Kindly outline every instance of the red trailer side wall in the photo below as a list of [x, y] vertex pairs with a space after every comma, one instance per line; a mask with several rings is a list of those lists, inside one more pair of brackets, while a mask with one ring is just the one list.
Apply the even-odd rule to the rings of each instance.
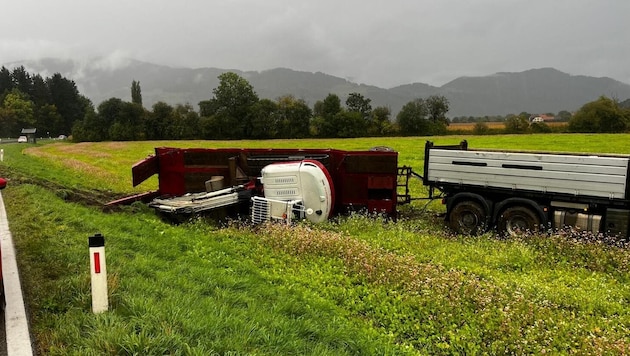
[[314, 159], [322, 163], [330, 173], [334, 185], [336, 200], [334, 211], [338, 213], [363, 210], [394, 215], [396, 210], [397, 194], [396, 190], [397, 180], [397, 165], [398, 153], [391, 151], [348, 151], [329, 149], [246, 149], [236, 148], [220, 149], [198, 148], [184, 149], [161, 147], [156, 149], [156, 155], [136, 164], [133, 170], [134, 186], [150, 176], [151, 170], [159, 175], [159, 192], [163, 195], [179, 196], [191, 192], [200, 192], [205, 190], [205, 182], [213, 176], [224, 176], [226, 186], [235, 185], [260, 176], [260, 170], [265, 166], [275, 162]]

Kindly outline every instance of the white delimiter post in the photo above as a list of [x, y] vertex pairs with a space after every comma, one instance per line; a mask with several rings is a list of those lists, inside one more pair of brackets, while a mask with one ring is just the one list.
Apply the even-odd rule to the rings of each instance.
[[105, 251], [104, 244], [105, 246], [104, 236], [100, 234], [96, 234], [89, 237], [90, 264], [91, 268], [91, 280], [92, 302], [92, 307], [93, 313], [101, 313], [108, 310], [108, 300], [107, 281], [106, 266]]

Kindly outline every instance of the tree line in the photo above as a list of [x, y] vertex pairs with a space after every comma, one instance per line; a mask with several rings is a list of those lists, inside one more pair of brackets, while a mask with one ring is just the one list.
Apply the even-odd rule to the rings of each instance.
[[[22, 66], [10, 71], [3, 67], [0, 71], [0, 136], [16, 136], [21, 128], [36, 127], [41, 135], [44, 131], [51, 136], [71, 134], [74, 141], [114, 141], [179, 139], [280, 139], [317, 137], [326, 138], [338, 138], [384, 136], [425, 136], [446, 134], [450, 122], [446, 115], [449, 109], [449, 99], [438, 95], [416, 99], [405, 104], [392, 121], [390, 108], [383, 106], [372, 108], [371, 100], [358, 93], [350, 93], [344, 103], [335, 93], [315, 103], [312, 108], [303, 100], [288, 95], [272, 100], [259, 98], [251, 84], [233, 71], [219, 75], [219, 84], [212, 92], [212, 98], [200, 102], [198, 112], [189, 104], [170, 105], [164, 102], [156, 102], [150, 110], [143, 107], [140, 82], [133, 80], [131, 84], [131, 102], [114, 97], [104, 101], [95, 108], [89, 99], [80, 94], [74, 82], [56, 74], [49, 78], [28, 74]], [[560, 112], [569, 121], [568, 130], [576, 132], [626, 132], [630, 127], [630, 110], [611, 99], [602, 97], [591, 103], [587, 103], [577, 113]], [[529, 113], [504, 117], [505, 133], [550, 132], [544, 123], [529, 123]], [[457, 122], [476, 121], [475, 133], [490, 133], [484, 126], [484, 120], [464, 117], [452, 120]]]
[[37, 128], [39, 133], [57, 136], [62, 134], [67, 135], [71, 133], [74, 123], [83, 119], [85, 115], [90, 109], [92, 105], [89, 99], [80, 94], [74, 82], [63, 77], [58, 73], [46, 78], [38, 74], [32, 75], [27, 72], [23, 66], [18, 67], [11, 71], [3, 66], [0, 70], [0, 137], [14, 137], [18, 135], [22, 128]]
[[118, 98], [111, 98], [94, 107], [90, 100], [80, 94], [74, 82], [56, 74], [49, 78], [28, 74], [22, 66], [10, 71], [3, 67], [0, 73], [0, 136], [17, 136], [22, 128], [35, 127], [40, 135], [54, 136], [71, 134], [74, 141], [189, 139], [273, 139], [319, 137], [336, 138], [376, 136], [437, 134], [444, 131], [447, 124], [448, 99], [436, 96], [426, 99], [419, 99], [403, 108], [400, 123], [392, 122], [390, 109], [386, 107], [372, 107], [371, 100], [358, 93], [350, 93], [344, 104], [336, 94], [330, 94], [311, 108], [306, 102], [291, 95], [285, 95], [275, 100], [260, 99], [249, 82], [235, 73], [230, 72], [219, 75], [220, 84], [214, 90], [210, 99], [200, 102], [198, 112], [189, 104], [170, 105], [164, 102], [156, 102], [149, 111], [143, 107], [140, 83], [134, 80], [131, 84], [131, 103]]
[[[515, 116], [521, 116], [532, 117], [533, 115], [527, 112], [522, 112], [519, 114], [497, 115], [488, 115], [479, 117], [471, 116], [460, 116], [451, 118], [450, 121], [453, 123], [468, 123], [491, 122], [504, 122], [511, 118]], [[545, 113], [545, 115], [554, 117], [554, 121], [559, 122], [568, 122], [573, 115], [570, 111], [562, 110], [557, 113], [550, 113], [552, 112]]]
[[[126, 102], [114, 97], [101, 103], [95, 112], [88, 112], [84, 119], [75, 123], [72, 133], [74, 141], [127, 140], [191, 139], [280, 139], [318, 137], [327, 138], [340, 138], [396, 135], [402, 132], [409, 135], [436, 134], [444, 131], [448, 122], [445, 116], [448, 109], [448, 100], [443, 97], [431, 97], [426, 100], [418, 99], [414, 104], [414, 111], [403, 108], [403, 112], [410, 112], [399, 124], [392, 123], [390, 109], [386, 107], [372, 107], [371, 100], [358, 93], [350, 93], [344, 104], [336, 94], [330, 94], [311, 108], [306, 102], [291, 95], [286, 95], [274, 100], [259, 98], [251, 84], [247, 80], [232, 72], [219, 75], [219, 85], [213, 91], [212, 98], [199, 102], [199, 112], [195, 111], [190, 104], [172, 106], [163, 102], [158, 102], [149, 110], [143, 109], [140, 83], [133, 80], [131, 88], [132, 102]], [[426, 125], [411, 121], [432, 122]]]
[[[555, 121], [568, 122], [567, 126], [563, 128], [566, 132], [585, 133], [617, 133], [628, 132], [630, 129], [630, 108], [623, 102], [603, 96], [591, 102], [584, 104], [578, 111], [573, 114], [566, 111], [559, 112]], [[504, 118], [504, 133], [518, 134], [527, 133], [548, 133], [554, 131], [544, 122], [529, 122], [532, 115], [524, 112], [518, 115], [509, 115]], [[483, 134], [489, 131], [485, 125], [485, 122], [481, 121], [475, 125], [473, 132], [477, 134]]]

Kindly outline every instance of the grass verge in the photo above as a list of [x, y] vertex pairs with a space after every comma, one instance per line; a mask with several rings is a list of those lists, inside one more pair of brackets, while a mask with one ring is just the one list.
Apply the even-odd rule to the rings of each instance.
[[[37, 186], [22, 185], [4, 193], [6, 200], [22, 204], [8, 204], [21, 272], [24, 276], [24, 285], [39, 353], [44, 354], [264, 354], [368, 354], [397, 353], [402, 349], [389, 338], [310, 289], [289, 282], [292, 277], [285, 274], [282, 266], [296, 263], [294, 257], [280, 254], [258, 242], [254, 233], [232, 228], [218, 230], [204, 223], [181, 226], [168, 225], [157, 219], [151, 211], [131, 208], [124, 213], [106, 214], [94, 209], [63, 201], [50, 192]], [[97, 232], [106, 235], [110, 312], [100, 315], [91, 315], [90, 282], [87, 237]]]
[[[134, 205], [115, 213], [106, 213], [80, 199], [68, 199], [69, 192], [124, 194], [123, 182], [129, 177], [129, 163], [151, 143], [130, 143], [109, 148], [106, 144], [34, 146], [25, 151], [18, 145], [5, 149], [9, 159], [0, 165], [0, 175], [9, 175], [10, 185], [3, 193], [16, 246], [30, 316], [39, 354], [143, 354], [222, 355], [257, 354], [370, 355], [393, 354], [515, 354], [533, 353], [630, 354], [629, 270], [630, 253], [626, 247], [559, 235], [500, 240], [490, 235], [472, 238], [447, 235], [433, 212], [441, 207], [432, 205], [425, 212], [419, 204], [410, 207], [396, 224], [360, 214], [314, 227], [304, 223], [293, 227], [273, 226], [254, 228], [237, 224], [221, 228], [201, 220], [177, 226], [165, 224], [143, 205]], [[533, 135], [523, 138], [517, 136], [435, 138], [436, 143], [447, 144], [467, 138], [475, 148], [532, 148], [534, 140], [550, 150], [571, 143], [587, 152], [630, 152], [628, 135]], [[98, 232], [105, 234], [109, 277], [110, 312], [95, 316], [90, 311], [88, 236]], [[406, 138], [386, 141], [344, 140], [329, 143], [336, 148], [357, 149], [368, 144], [392, 146], [400, 151], [401, 163], [421, 168], [423, 140]], [[193, 142], [186, 145], [247, 146], [242, 142]], [[81, 161], [81, 165], [54, 162], [58, 154]], [[91, 179], [93, 172], [104, 170], [117, 179]], [[85, 153], [97, 150], [109, 154], [107, 163]], [[252, 142], [258, 147], [279, 147], [289, 142]], [[302, 147], [324, 147], [308, 140], [290, 143]], [[92, 164], [99, 169], [74, 169]]]

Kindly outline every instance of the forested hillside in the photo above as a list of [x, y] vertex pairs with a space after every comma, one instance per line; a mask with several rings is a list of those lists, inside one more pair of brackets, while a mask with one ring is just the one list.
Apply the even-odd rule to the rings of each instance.
[[304, 72], [283, 68], [277, 68], [259, 72], [234, 69], [204, 68], [174, 68], [130, 59], [114, 62], [97, 59], [90, 62], [78, 62], [49, 59], [11, 63], [8, 67], [23, 65], [30, 71], [40, 73], [59, 73], [75, 81], [83, 94], [90, 98], [96, 105], [112, 97], [129, 100], [129, 85], [133, 79], [142, 83], [144, 104], [148, 107], [160, 101], [173, 105], [190, 104], [194, 109], [199, 102], [211, 98], [213, 89], [219, 84], [218, 75], [227, 72], [233, 72], [248, 80], [255, 89], [260, 98], [274, 100], [282, 96], [291, 95], [311, 106], [329, 94], [337, 94], [344, 102], [350, 93], [358, 93], [371, 99], [373, 105], [389, 107], [394, 117], [407, 102], [437, 94], [446, 97], [451, 104], [448, 117], [517, 114], [523, 112], [540, 113], [578, 110], [583, 104], [603, 96], [624, 100], [630, 98], [630, 85], [610, 78], [598, 78], [564, 73], [551, 68], [534, 69], [515, 73], [499, 73], [476, 77], [461, 77], [439, 87], [418, 83], [407, 83], [391, 88], [380, 88], [369, 83], [356, 83], [319, 72]]

